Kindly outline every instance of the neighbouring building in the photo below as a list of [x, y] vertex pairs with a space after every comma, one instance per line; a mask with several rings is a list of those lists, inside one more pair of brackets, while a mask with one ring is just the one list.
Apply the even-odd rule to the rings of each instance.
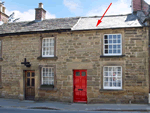
[[[47, 100], [69, 102], [105, 103], [148, 103], [149, 89], [149, 27], [150, 23], [149, 12], [149, 5], [143, 0], [132, 0], [132, 13], [125, 15], [119, 15], [105, 16], [101, 24], [97, 28], [96, 26], [97, 22], [100, 17], [79, 17], [67, 18], [45, 19], [46, 12], [43, 8], [43, 4], [41, 2], [38, 8], [35, 9], [35, 20], [23, 22], [5, 23], [0, 26], [0, 97], [5, 98], [16, 98], [22, 100], [26, 99], [29, 100]], [[0, 17], [4, 15], [7, 19], [5, 12], [0, 10]]]

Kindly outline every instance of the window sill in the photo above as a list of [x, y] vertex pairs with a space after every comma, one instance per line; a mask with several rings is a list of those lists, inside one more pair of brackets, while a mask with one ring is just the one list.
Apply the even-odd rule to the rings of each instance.
[[98, 91], [102, 92], [111, 91], [109, 92], [116, 91], [125, 91], [122, 89], [101, 89]]
[[125, 55], [121, 55], [111, 56], [107, 56], [101, 55], [100, 58], [108, 58], [117, 57], [122, 58], [120, 57], [125, 57]]
[[53, 91], [57, 91], [57, 88], [44, 88], [40, 87], [39, 90], [46, 90]]
[[45, 59], [56, 60], [59, 58], [57, 56], [51, 57], [45, 57], [39, 56], [37, 59], [41, 60]]

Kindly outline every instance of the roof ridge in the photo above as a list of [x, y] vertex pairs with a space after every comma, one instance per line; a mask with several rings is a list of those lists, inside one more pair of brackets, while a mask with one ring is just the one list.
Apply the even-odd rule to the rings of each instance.
[[[67, 19], [71, 18], [69, 19], [78, 18], [79, 19], [81, 17], [67, 17], [63, 18], [55, 18], [45, 19], [40, 22], [48, 20], [61, 19]], [[21, 21], [17, 22], [4, 23], [5, 25], [8, 24], [13, 24], [14, 23], [14, 24], [17, 23], [32, 22], [36, 21], [35, 20], [31, 20], [29, 21]]]
[[[127, 13], [129, 14], [125, 14], [113, 15], [107, 15], [103, 17], [112, 17], [123, 16], [131, 15], [133, 13]], [[85, 16], [87, 17], [80, 17], [83, 18], [96, 18], [101, 17], [103, 16], [87, 16], [89, 17]]]

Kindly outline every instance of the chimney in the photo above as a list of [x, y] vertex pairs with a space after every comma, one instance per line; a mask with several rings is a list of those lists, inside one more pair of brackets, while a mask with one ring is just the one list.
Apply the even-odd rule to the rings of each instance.
[[38, 21], [36, 22], [44, 20], [46, 15], [46, 12], [43, 8], [43, 3], [39, 3], [39, 7], [37, 8], [35, 8], [35, 21]]
[[143, 11], [146, 16], [148, 13], [149, 8], [149, 4], [148, 4], [143, 0], [132, 0], [132, 12], [135, 13], [138, 11]]
[[0, 2], [0, 22], [3, 23], [7, 23], [8, 21], [9, 16], [5, 14], [5, 9], [7, 9], [3, 6], [4, 2]]

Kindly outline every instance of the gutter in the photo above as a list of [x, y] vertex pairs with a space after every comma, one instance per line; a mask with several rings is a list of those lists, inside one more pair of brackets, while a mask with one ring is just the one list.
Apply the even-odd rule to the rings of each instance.
[[32, 34], [45, 33], [53, 33], [51, 32], [55, 33], [53, 32], [57, 33], [56, 32], [58, 33], [71, 31], [71, 29], [57, 29], [55, 30], [50, 30], [38, 31], [34, 31], [22, 32], [8, 33], [0, 34], [0, 36], [8, 36], [19, 35], [23, 35], [26, 34], [24, 35], [28, 34]]

